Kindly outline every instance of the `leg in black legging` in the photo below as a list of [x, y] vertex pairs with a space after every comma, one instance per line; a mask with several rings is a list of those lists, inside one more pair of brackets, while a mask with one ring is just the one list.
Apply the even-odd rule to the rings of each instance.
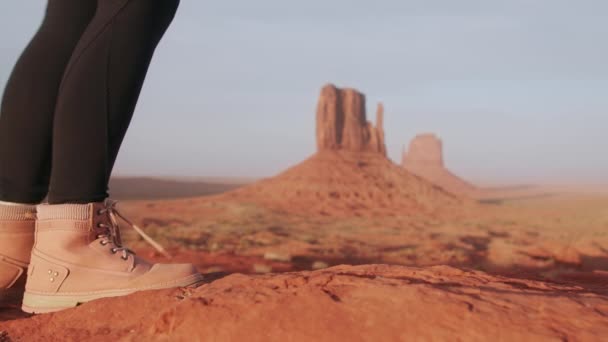
[[98, 202], [106, 198], [108, 181], [119, 149], [133, 114], [154, 50], [173, 18], [178, 5], [179, 0], [100, 0], [95, 16], [79, 43], [70, 61], [61, 85], [54, 118], [52, 168], [49, 192], [49, 204]]
[[47, 195], [51, 163], [51, 148], [53, 117], [58, 92], [62, 76], [74, 49], [93, 16], [97, 5], [97, 0], [49, 0], [44, 20], [40, 28], [25, 50], [16, 64], [5, 88], [0, 114], [0, 201], [26, 203], [38, 203]]

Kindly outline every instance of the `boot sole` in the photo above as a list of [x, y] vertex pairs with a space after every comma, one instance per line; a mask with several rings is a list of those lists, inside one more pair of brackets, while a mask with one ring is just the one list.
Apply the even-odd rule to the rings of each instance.
[[151, 290], [155, 290], [184, 287], [192, 286], [200, 284], [204, 281], [204, 276], [200, 274], [196, 274], [167, 283], [153, 285], [143, 288], [137, 288], [103, 291], [99, 291], [94, 293], [62, 295], [60, 294], [45, 295], [30, 293], [26, 290], [23, 299], [22, 310], [27, 313], [34, 314], [50, 313], [72, 308], [84, 303], [99, 299], [125, 296], [137, 292]]

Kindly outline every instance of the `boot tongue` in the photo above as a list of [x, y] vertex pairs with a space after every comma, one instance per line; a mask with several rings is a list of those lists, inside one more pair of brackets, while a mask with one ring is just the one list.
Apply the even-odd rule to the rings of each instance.
[[109, 238], [118, 248], [123, 248], [119, 225], [119, 218], [136, 231], [140, 236], [162, 254], [166, 257], [170, 259], [171, 255], [159, 244], [133, 223], [119, 212], [116, 208], [117, 201], [107, 200], [103, 203], [98, 203], [93, 207], [94, 213], [93, 227], [98, 235], [103, 235]]
[[95, 203], [92, 209], [92, 234], [93, 234], [92, 238], [96, 239], [100, 236], [104, 236], [113, 241], [114, 241], [112, 229], [112, 221], [107, 212], [100, 213], [100, 211], [105, 209], [104, 205]]
[[115, 215], [113, 211], [109, 211], [108, 210], [107, 215], [111, 223], [111, 228], [109, 229], [111, 234], [111, 237], [114, 243], [117, 247], [123, 247], [122, 242], [122, 240], [120, 232], [120, 227], [118, 222], [118, 218]]

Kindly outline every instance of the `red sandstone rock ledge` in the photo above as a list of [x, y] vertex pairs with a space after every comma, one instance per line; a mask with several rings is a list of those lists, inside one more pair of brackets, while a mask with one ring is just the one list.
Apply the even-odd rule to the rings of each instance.
[[162, 341], [407, 341], [415, 340], [434, 341], [489, 341], [599, 341], [608, 336], [608, 297], [579, 287], [492, 276], [480, 272], [464, 271], [449, 267], [416, 268], [384, 265], [340, 266], [318, 271], [257, 276], [231, 275], [194, 289], [182, 289], [140, 293], [127, 297], [102, 300], [86, 304], [72, 310], [15, 321], [0, 323], [0, 331], [5, 330], [11, 341], [83, 341], [87, 340]]

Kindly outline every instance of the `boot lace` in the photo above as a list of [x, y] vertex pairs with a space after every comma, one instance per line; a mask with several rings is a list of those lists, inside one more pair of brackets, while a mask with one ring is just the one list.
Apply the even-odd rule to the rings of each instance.
[[141, 237], [159, 252], [169, 259], [172, 257], [160, 244], [155, 241], [140, 228], [134, 224], [117, 210], [116, 206], [118, 202], [114, 200], [106, 200], [104, 209], [97, 210], [99, 215], [107, 214], [110, 219], [110, 224], [98, 223], [98, 228], [105, 228], [104, 232], [97, 235], [96, 238], [100, 240], [100, 244], [104, 246], [110, 244], [112, 245], [111, 252], [115, 254], [120, 252], [122, 260], [128, 260], [129, 255], [135, 255], [135, 252], [123, 246], [120, 231], [119, 218], [121, 219], [137, 232]]

